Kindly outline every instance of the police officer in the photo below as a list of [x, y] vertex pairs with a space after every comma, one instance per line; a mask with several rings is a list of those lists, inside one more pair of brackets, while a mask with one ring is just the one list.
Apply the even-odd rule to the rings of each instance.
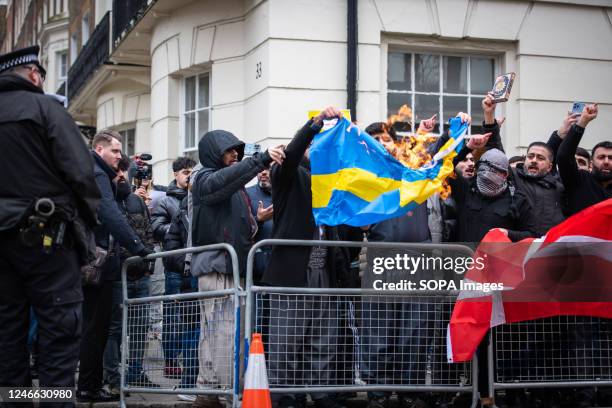
[[[94, 180], [93, 161], [77, 126], [61, 104], [42, 90], [46, 72], [38, 61], [39, 46], [33, 46], [0, 56], [0, 142], [2, 146], [0, 153], [0, 351], [0, 387], [31, 386], [28, 352], [26, 346], [30, 305], [39, 321], [39, 383], [41, 387], [73, 387], [78, 358], [82, 323], [81, 312], [82, 295], [80, 265], [87, 258], [85, 254], [84, 232], [96, 225], [100, 192]], [[74, 403], [41, 403], [41, 407], [70, 407]]]

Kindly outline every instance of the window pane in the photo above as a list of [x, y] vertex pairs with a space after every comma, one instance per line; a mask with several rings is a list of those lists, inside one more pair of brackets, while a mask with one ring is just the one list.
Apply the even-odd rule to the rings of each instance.
[[130, 157], [134, 155], [135, 153], [135, 129], [130, 129], [126, 131], [126, 136], [127, 142], [126, 140], [127, 148], [127, 155]]
[[472, 133], [480, 133], [473, 130], [476, 126], [480, 129], [481, 125], [484, 120], [484, 114], [481, 105], [482, 98], [478, 97], [471, 97], [471, 106], [472, 128]]
[[388, 62], [388, 89], [395, 90], [411, 90], [411, 77], [410, 72], [411, 54], [399, 53], [389, 53]]
[[[430, 95], [419, 95], [417, 94], [415, 98], [415, 107], [414, 112], [415, 118], [415, 122], [418, 123], [422, 120], [428, 119], [435, 114], [437, 114], [439, 120], [439, 97]], [[439, 126], [440, 125], [436, 124], [433, 133], [439, 133]]]
[[449, 127], [448, 122], [451, 119], [456, 116], [458, 112], [468, 113], [467, 104], [468, 97], [464, 97], [444, 96], [443, 99], [443, 116], [444, 125], [443, 127], [444, 131], [447, 131]]
[[209, 110], [203, 110], [198, 112], [198, 125], [199, 127], [197, 135], [198, 135], [198, 142], [204, 134], [209, 130]]
[[[404, 93], [400, 94], [394, 93], [389, 93], [387, 96], [387, 117], [398, 114], [398, 112], [402, 105], [406, 105], [410, 108], [412, 101], [412, 94]], [[411, 125], [407, 122], [402, 123], [397, 123], [394, 126], [395, 129], [401, 131], [411, 131]]]
[[467, 69], [468, 57], [443, 57], [443, 88], [444, 92], [453, 93], [467, 93]]
[[439, 92], [439, 56], [420, 54], [416, 54], [415, 63], [415, 80], [416, 84], [415, 89], [416, 91], [431, 92]]
[[195, 109], [195, 77], [190, 77], [185, 80], [185, 110], [189, 111]]
[[471, 57], [471, 68], [470, 72], [471, 80], [471, 93], [476, 94], [485, 94], [492, 90], [494, 79], [494, 60], [490, 58], [477, 58]]
[[209, 75], [202, 75], [198, 77], [198, 108], [209, 107]]
[[195, 113], [186, 114], [184, 118], [185, 120], [185, 148], [195, 147]]
[[198, 150], [192, 150], [184, 153], [184, 156], [188, 157], [195, 161], [197, 163], [199, 163], [199, 155]]

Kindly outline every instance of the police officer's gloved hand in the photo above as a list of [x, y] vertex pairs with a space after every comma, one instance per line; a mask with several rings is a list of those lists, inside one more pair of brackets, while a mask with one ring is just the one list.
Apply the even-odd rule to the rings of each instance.
[[152, 250], [145, 247], [145, 248], [138, 253], [137, 254], [138, 256], [143, 257], [143, 258], [147, 256], [155, 253], [156, 252]]

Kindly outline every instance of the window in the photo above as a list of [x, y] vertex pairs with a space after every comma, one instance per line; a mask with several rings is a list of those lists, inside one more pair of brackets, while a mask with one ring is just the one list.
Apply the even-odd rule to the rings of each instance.
[[89, 17], [89, 13], [87, 13], [83, 16], [82, 21], [82, 25], [81, 29], [82, 37], [82, 46], [85, 46], [89, 38], [90, 30]]
[[70, 41], [70, 61], [71, 65], [74, 63], [77, 57], [78, 50], [77, 33], [73, 33], [71, 36]]
[[123, 139], [124, 152], [127, 156], [131, 158], [135, 153], [135, 128], [130, 128], [132, 129], [127, 129], [119, 132]]
[[204, 133], [208, 132], [210, 125], [210, 75], [208, 73], [186, 78], [184, 80], [183, 93], [184, 91], [183, 106], [183, 111], [181, 116], [183, 133], [183, 147], [185, 152], [197, 150], [197, 144]]
[[[443, 125], [444, 132], [448, 129], [448, 120], [460, 111], [472, 114], [472, 125], [469, 133], [481, 133], [481, 123], [485, 119], [480, 106], [482, 98], [493, 88], [495, 64], [494, 57], [468, 56], [459, 56], [394, 52], [390, 52], [388, 56], [387, 89], [387, 107], [388, 115], [395, 114], [402, 105], [406, 104], [412, 108], [414, 121], [418, 122], [437, 114], [438, 123]], [[402, 130], [415, 132], [414, 123], [411, 128], [407, 127]], [[441, 134], [438, 124], [433, 132]]]
[[63, 51], [56, 54], [57, 68], [57, 81], [58, 87], [61, 86], [62, 82], [65, 82], [67, 78], [67, 52]]

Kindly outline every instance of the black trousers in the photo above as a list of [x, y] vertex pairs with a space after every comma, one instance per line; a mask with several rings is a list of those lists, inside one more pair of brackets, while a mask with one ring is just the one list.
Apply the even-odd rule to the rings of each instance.
[[103, 281], [102, 285], [98, 287], [84, 287], [83, 317], [84, 321], [83, 336], [80, 351], [80, 361], [78, 383], [78, 391], [97, 391], [102, 387], [103, 373], [103, 356], [108, 336], [112, 312], [112, 281]]
[[[0, 387], [28, 387], [32, 384], [29, 367], [29, 355], [27, 347], [27, 338], [31, 306], [39, 322], [38, 334], [39, 342], [39, 383], [41, 387], [69, 387], [74, 388], [75, 374], [78, 359], [82, 317], [81, 312], [82, 295], [79, 264], [76, 252], [70, 248], [57, 248], [50, 254], [44, 254], [41, 247], [29, 248], [20, 243], [17, 233], [0, 233], [0, 353]], [[40, 403], [40, 407], [73, 407], [73, 403], [47, 403]], [[2, 406], [11, 407], [10, 403], [5, 402]], [[28, 405], [20, 404], [15, 406], [22, 407]]]

